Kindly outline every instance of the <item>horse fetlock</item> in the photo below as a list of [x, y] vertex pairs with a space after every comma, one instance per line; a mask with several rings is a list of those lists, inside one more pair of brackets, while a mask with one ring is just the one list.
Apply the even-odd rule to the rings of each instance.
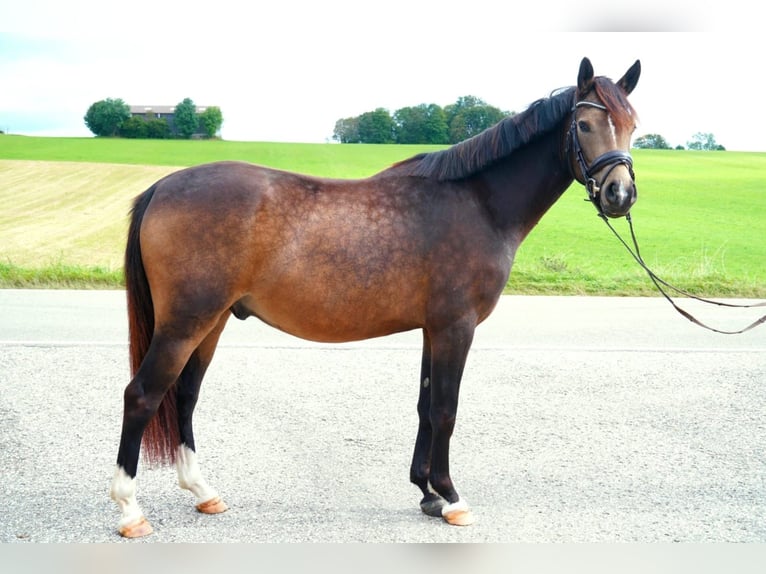
[[434, 493], [430, 493], [423, 497], [420, 503], [420, 507], [423, 513], [432, 517], [442, 517], [442, 508], [448, 504], [440, 495]]

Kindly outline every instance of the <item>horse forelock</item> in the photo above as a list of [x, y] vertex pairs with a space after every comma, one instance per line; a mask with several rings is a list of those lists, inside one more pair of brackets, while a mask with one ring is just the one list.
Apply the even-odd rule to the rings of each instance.
[[560, 125], [571, 109], [575, 87], [555, 91], [550, 97], [535, 101], [523, 112], [506, 118], [479, 134], [441, 151], [420, 154], [396, 164], [387, 170], [414, 176], [432, 178], [443, 181], [461, 179], [471, 176], [528, 144]]
[[623, 129], [632, 130], [638, 120], [636, 113], [634, 109], [627, 99], [627, 95], [621, 88], [606, 77], [596, 77], [594, 80], [594, 89], [597, 96], [606, 107], [617, 129]]

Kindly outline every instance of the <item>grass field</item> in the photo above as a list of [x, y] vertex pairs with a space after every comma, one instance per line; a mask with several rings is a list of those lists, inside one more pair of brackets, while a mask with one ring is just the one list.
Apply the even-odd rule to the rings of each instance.
[[[0, 135], [0, 286], [59, 286], [92, 287], [119, 286], [128, 208], [133, 197], [164, 175], [181, 167], [222, 159], [238, 159], [303, 173], [332, 177], [365, 177], [413, 154], [438, 148], [431, 146], [396, 146], [260, 143], [209, 141], [150, 141], [84, 138], [39, 138]], [[766, 154], [752, 153], [633, 150], [640, 198], [632, 212], [643, 256], [661, 277], [697, 293], [712, 296], [766, 297]], [[574, 185], [534, 229], [519, 251], [507, 292], [541, 294], [654, 294], [653, 286], [587, 203], [582, 186]], [[617, 228], [625, 230], [624, 222], [617, 221]]]

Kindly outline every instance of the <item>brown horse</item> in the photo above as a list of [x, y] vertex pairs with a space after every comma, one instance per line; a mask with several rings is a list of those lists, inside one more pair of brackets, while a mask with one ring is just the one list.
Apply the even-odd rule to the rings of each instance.
[[[518, 245], [575, 178], [583, 183], [602, 217], [626, 216], [637, 197], [629, 151], [636, 118], [627, 98], [641, 75], [638, 60], [617, 83], [595, 76], [589, 59], [582, 59], [576, 86], [557, 92], [469, 140], [442, 151], [415, 156], [364, 180], [321, 179], [238, 162], [211, 163], [179, 171], [162, 179], [137, 198], [133, 206], [125, 262], [133, 380], [125, 388], [123, 425], [111, 495], [121, 509], [119, 533], [132, 538], [153, 531], [136, 501], [135, 484], [141, 441], [151, 461], [176, 462], [180, 486], [194, 493], [199, 511], [218, 514], [228, 507], [202, 477], [196, 459], [191, 420], [202, 380], [230, 313], [240, 320], [252, 316], [297, 337], [327, 342], [360, 340], [420, 328], [423, 338], [417, 434], [409, 479], [422, 490], [421, 511], [459, 525], [471, 524], [474, 516], [449, 477], [449, 445], [455, 422], [460, 380], [476, 326], [490, 315], [506, 284]], [[309, 276], [312, 289], [302, 287]]]

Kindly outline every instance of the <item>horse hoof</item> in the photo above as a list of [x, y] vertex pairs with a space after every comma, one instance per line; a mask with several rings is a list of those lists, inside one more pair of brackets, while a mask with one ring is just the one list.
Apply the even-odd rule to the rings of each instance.
[[445, 500], [439, 496], [431, 493], [423, 498], [420, 503], [420, 507], [423, 513], [432, 517], [442, 517], [442, 508], [447, 504]]
[[458, 502], [446, 505], [442, 509], [442, 517], [448, 524], [458, 526], [469, 526], [475, 522], [475, 518], [472, 512], [466, 503], [462, 501], [458, 501]]
[[216, 514], [224, 512], [228, 510], [228, 506], [224, 503], [221, 497], [215, 497], [207, 501], [200, 503], [196, 507], [199, 512], [206, 514]]
[[138, 521], [127, 525], [121, 526], [119, 530], [120, 535], [126, 538], [136, 538], [152, 534], [153, 528], [146, 518], [142, 516]]

